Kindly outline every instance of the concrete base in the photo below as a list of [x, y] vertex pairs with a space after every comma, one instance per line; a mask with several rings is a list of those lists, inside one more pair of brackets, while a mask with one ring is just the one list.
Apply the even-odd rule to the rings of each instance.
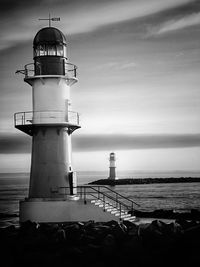
[[20, 202], [20, 222], [24, 222], [28, 220], [33, 222], [44, 223], [57, 223], [77, 221], [83, 221], [81, 222], [92, 220], [99, 222], [103, 222], [111, 220], [119, 220], [119, 218], [107, 212], [104, 212], [102, 208], [99, 207], [92, 204], [88, 201], [87, 204], [84, 204], [83, 200], [81, 200], [74, 198], [76, 199], [60, 199], [62, 200], [54, 199], [27, 199]]

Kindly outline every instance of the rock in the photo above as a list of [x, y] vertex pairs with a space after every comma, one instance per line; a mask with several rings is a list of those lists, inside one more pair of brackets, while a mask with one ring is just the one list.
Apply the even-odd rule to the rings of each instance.
[[179, 236], [183, 233], [183, 229], [181, 225], [176, 222], [172, 222], [170, 223], [165, 225], [164, 230], [163, 232], [167, 235], [168, 235], [175, 238]]
[[121, 224], [116, 224], [115, 226], [110, 229], [112, 230], [111, 233], [113, 234], [117, 241], [121, 241], [125, 238], [126, 234], [126, 232], [124, 228]]
[[94, 222], [95, 221], [91, 220], [87, 222], [86, 222], [84, 226], [85, 229], [90, 228], [94, 226]]
[[150, 223], [152, 224], [145, 224], [139, 225], [138, 232], [139, 236], [144, 244], [151, 246], [158, 246], [163, 240], [164, 242], [164, 236], [162, 232], [161, 232], [159, 228], [155, 223]]
[[73, 257], [79, 255], [83, 254], [83, 251], [81, 249], [74, 246], [70, 246], [67, 251], [70, 255], [73, 255]]
[[[183, 266], [186, 260], [194, 259], [191, 263], [198, 262], [200, 231], [200, 223], [196, 222], [178, 221], [168, 224], [156, 219], [152, 223], [136, 225], [127, 221], [120, 223], [113, 221], [103, 223], [90, 221], [85, 223], [45, 224], [36, 225], [30, 222], [23, 224], [22, 229], [18, 230], [13, 227], [8, 227], [0, 231], [3, 235], [2, 239], [3, 249], [3, 260], [9, 258], [9, 264], [6, 266], [22, 265], [24, 264], [32, 266], [88, 266], [126, 266], [132, 261], [133, 266], [142, 266], [140, 267], [151, 266]], [[20, 233], [20, 235], [9, 235], [9, 233]], [[199, 266], [199, 264], [191, 264], [191, 266]]]
[[55, 236], [56, 241], [59, 242], [64, 242], [66, 239], [66, 234], [64, 229], [61, 228], [57, 230]]
[[130, 225], [127, 229], [128, 236], [133, 237], [134, 236], [138, 236], [138, 226], [133, 224], [131, 228]]
[[9, 226], [4, 229], [8, 232], [12, 232], [16, 231], [16, 229], [14, 225], [11, 225]]
[[49, 234], [55, 231], [56, 229], [57, 231], [58, 226], [57, 228], [57, 223], [56, 225], [52, 224], [45, 223], [41, 223], [39, 227], [40, 232], [42, 232], [48, 234]]
[[34, 235], [36, 232], [38, 228], [36, 223], [35, 222], [27, 221], [25, 222], [23, 222], [20, 227], [20, 235]]
[[163, 222], [159, 220], [154, 220], [151, 224], [151, 226], [153, 226], [152, 230], [159, 232], [166, 236], [171, 235], [169, 236], [173, 236], [173, 235], [181, 233], [181, 231], [182, 229], [180, 225], [174, 222], [173, 222], [169, 224]]
[[112, 227], [118, 224], [118, 222], [114, 220], [113, 220], [106, 222], [104, 225], [111, 227]]
[[196, 209], [191, 209], [191, 215], [192, 219], [200, 219], [200, 211]]
[[108, 234], [112, 231], [111, 230], [110, 227], [102, 225], [97, 225], [95, 226], [89, 230], [87, 230], [87, 233], [93, 236], [94, 236], [95, 240], [96, 245], [97, 244], [101, 242], [102, 242], [103, 238]]
[[198, 225], [199, 224], [195, 221], [188, 221], [184, 219], [177, 219], [175, 222], [180, 225], [183, 230], [185, 230], [194, 226]]
[[184, 231], [184, 238], [188, 239], [186, 240], [191, 240], [192, 242], [195, 241], [193, 242], [199, 241], [200, 237], [200, 224], [197, 225], [189, 228]]
[[110, 234], [108, 234], [104, 239], [102, 243], [102, 252], [107, 255], [111, 255], [109, 254], [112, 253], [115, 251], [116, 247], [116, 241], [114, 235]]
[[119, 224], [121, 228], [122, 228], [125, 233], [129, 232], [128, 231], [128, 229], [126, 225], [122, 222], [119, 223]]
[[128, 221], [124, 220], [123, 223], [127, 228], [128, 229], [136, 226], [137, 228], [137, 225], [132, 222], [131, 222], [127, 220]]
[[[102, 246], [91, 243], [87, 243], [89, 244], [84, 245], [84, 247], [82, 247], [82, 250], [84, 254], [84, 259], [87, 264], [90, 263], [92, 263], [92, 266], [96, 266], [96, 262], [100, 259], [102, 255], [101, 254], [101, 247]], [[81, 267], [83, 263], [83, 262], [82, 260], [81, 263]]]
[[83, 236], [82, 234], [80, 241], [81, 239], [81, 244], [86, 244], [84, 245], [90, 244], [94, 244], [98, 243], [96, 237], [94, 235], [84, 234]]
[[68, 240], [68, 242], [72, 242], [73, 244], [77, 244], [81, 242], [82, 236], [84, 232], [83, 227], [76, 223], [69, 225], [64, 227], [65, 235], [66, 240]]
[[97, 229], [105, 232], [109, 232], [111, 228], [111, 227], [107, 225], [100, 224], [95, 226], [92, 228]]

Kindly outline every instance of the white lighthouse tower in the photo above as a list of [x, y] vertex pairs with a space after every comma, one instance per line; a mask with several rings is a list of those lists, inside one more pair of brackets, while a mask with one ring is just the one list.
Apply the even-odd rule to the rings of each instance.
[[[25, 75], [24, 81], [32, 87], [32, 101], [33, 111], [27, 112], [20, 112], [15, 114], [15, 127], [29, 135], [32, 136], [32, 153], [29, 192], [28, 198], [20, 203], [20, 223], [27, 220], [43, 222], [62, 221], [66, 221], [66, 201], [73, 202], [77, 200], [76, 189], [76, 176], [72, 164], [72, 158], [71, 137], [73, 132], [80, 127], [78, 113], [71, 110], [70, 93], [70, 87], [77, 82], [76, 73], [76, 66], [68, 62], [66, 38], [63, 33], [49, 24], [49, 27], [43, 28], [37, 32], [33, 42], [33, 55], [34, 63], [27, 64], [23, 70], [16, 71]], [[70, 216], [69, 206], [68, 208], [68, 220]], [[57, 19], [48, 19], [52, 21]]]
[[110, 163], [109, 170], [109, 177], [107, 177], [111, 180], [116, 180], [116, 157], [114, 152], [112, 152], [111, 154], [110, 152], [109, 163]]

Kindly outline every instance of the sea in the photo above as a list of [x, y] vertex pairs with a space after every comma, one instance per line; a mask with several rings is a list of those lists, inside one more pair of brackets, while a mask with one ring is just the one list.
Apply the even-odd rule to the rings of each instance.
[[[135, 202], [140, 205], [139, 210], [148, 211], [152, 211], [157, 209], [172, 210], [179, 212], [187, 212], [193, 209], [200, 210], [200, 183], [188, 183], [158, 184], [126, 185], [120, 185], [112, 186], [111, 189], [116, 191], [122, 195], [131, 199]], [[0, 228], [12, 225], [19, 226], [19, 201], [28, 196], [29, 178], [29, 173], [0, 173]], [[200, 171], [192, 172], [181, 171], [161, 172], [150, 171], [146, 172], [142, 171], [121, 171], [117, 172], [117, 177], [121, 179], [126, 178], [168, 178], [172, 177], [176, 178], [183, 177], [200, 177]], [[86, 172], [77, 171], [78, 184], [81, 185], [101, 179], [105, 179], [108, 177], [108, 173], [104, 171], [94, 171]]]

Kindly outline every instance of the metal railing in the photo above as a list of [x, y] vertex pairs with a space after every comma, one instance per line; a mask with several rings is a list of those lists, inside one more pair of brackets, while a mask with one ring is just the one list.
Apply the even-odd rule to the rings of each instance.
[[[17, 70], [16, 73], [20, 73], [24, 75], [25, 75], [25, 79], [30, 78], [36, 76], [35, 73], [35, 68], [34, 63], [29, 63], [24, 66], [24, 69], [20, 70]], [[65, 73], [64, 77], [65, 76], [69, 79], [73, 79], [77, 77], [77, 66], [71, 63], [65, 63]], [[46, 76], [44, 75], [40, 74], [43, 76]], [[48, 64], [50, 64], [49, 62]]]
[[[113, 208], [116, 208], [119, 212], [119, 216], [121, 219], [121, 215], [125, 212], [133, 212], [135, 206], [140, 206], [139, 204], [115, 191], [110, 188], [106, 186], [92, 185], [93, 186], [87, 185], [83, 185], [81, 186], [77, 186], [77, 193], [80, 197], [81, 200], [86, 204], [92, 200], [98, 200], [102, 201], [103, 205], [103, 209], [106, 210], [106, 205], [108, 205]], [[70, 194], [69, 191], [69, 187], [58, 187], [57, 192], [59, 194], [64, 196]]]
[[68, 123], [74, 125], [79, 125], [79, 114], [76, 112], [72, 111], [68, 111], [67, 115], [65, 112], [55, 110], [57, 111], [37, 111], [19, 112], [14, 114], [14, 122], [15, 126], [24, 125], [38, 124], [47, 123]]

